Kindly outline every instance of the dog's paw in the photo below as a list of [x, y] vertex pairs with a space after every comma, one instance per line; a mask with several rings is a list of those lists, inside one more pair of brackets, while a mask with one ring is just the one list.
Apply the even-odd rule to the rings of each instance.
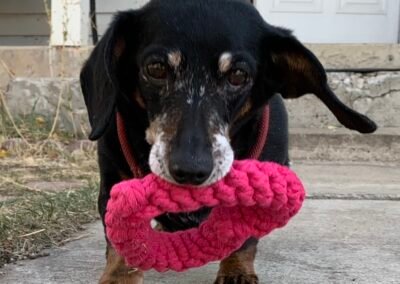
[[250, 275], [236, 275], [218, 276], [214, 283], [215, 284], [257, 284], [259, 283], [258, 278], [256, 275], [252, 274]]

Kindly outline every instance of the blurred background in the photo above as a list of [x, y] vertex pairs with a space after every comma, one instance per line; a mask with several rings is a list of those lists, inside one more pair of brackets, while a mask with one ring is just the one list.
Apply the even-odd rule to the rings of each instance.
[[[399, 0], [270, 0], [254, 0], [255, 4], [266, 20], [273, 24], [293, 29], [300, 40], [309, 43], [393, 43], [398, 43], [400, 22], [399, 13]], [[30, 46], [34, 45], [45, 46], [62, 44], [62, 38], [54, 38], [55, 29], [67, 29], [65, 44], [74, 45], [87, 45], [91, 43], [92, 32], [88, 24], [89, 14], [95, 14], [97, 35], [101, 37], [108, 25], [115, 11], [139, 7], [147, 2], [147, 0], [117, 0], [113, 1], [103, 0], [60, 1], [40, 0], [2, 0], [0, 5], [0, 45], [17, 46]], [[70, 33], [78, 32], [80, 28], [80, 39]], [[71, 17], [69, 21], [65, 18], [70, 14]], [[80, 21], [76, 21], [79, 17]]]
[[[18, 118], [31, 115], [40, 115], [47, 123], [54, 124], [54, 130], [64, 130], [77, 137], [85, 137], [87, 131], [86, 114], [77, 82], [79, 70], [94, 44], [101, 38], [116, 11], [141, 7], [147, 0], [117, 0], [113, 1], [101, 0], [27, 0], [23, 1], [3, 0], [0, 3], [0, 86], [11, 112]], [[254, 3], [266, 20], [272, 24], [288, 28], [317, 55], [329, 73], [331, 85], [342, 99], [356, 109], [373, 117], [381, 128], [400, 127], [400, 117], [394, 114], [400, 109], [400, 104], [395, 93], [399, 89], [397, 72], [400, 68], [400, 50], [399, 46], [400, 8], [399, 0], [273, 0], [269, 1], [259, 0]], [[312, 96], [295, 102], [288, 102], [290, 114], [294, 108], [305, 110], [292, 119], [292, 128], [317, 128], [340, 127], [336, 120]], [[53, 118], [58, 108], [57, 123]], [[63, 96], [57, 96], [61, 91]]]
[[[24, 259], [31, 259], [47, 255], [46, 248], [63, 245], [67, 242], [85, 237], [84, 225], [98, 219], [96, 205], [98, 182], [96, 145], [87, 140], [88, 126], [87, 115], [79, 84], [79, 70], [95, 44], [102, 37], [115, 11], [142, 7], [147, 0], [0, 0], [0, 267]], [[269, 23], [294, 30], [294, 34], [314, 52], [327, 70], [331, 87], [346, 104], [372, 118], [380, 126], [376, 134], [365, 136], [344, 129], [321, 103], [312, 96], [286, 102], [290, 118], [290, 151], [294, 166], [309, 187], [310, 196], [317, 199], [400, 200], [399, 188], [400, 138], [400, 0], [254, 0], [254, 4]], [[363, 276], [372, 267], [383, 267], [390, 257], [381, 259], [358, 273]], [[368, 207], [386, 208], [384, 204], [369, 204], [359, 208], [364, 216], [373, 216], [377, 212], [361, 211]], [[385, 216], [378, 223], [388, 230], [395, 224], [382, 222], [398, 215], [380, 212]], [[374, 254], [362, 253], [354, 255], [362, 259], [373, 259]], [[331, 262], [334, 267], [339, 261], [328, 256], [321, 261]], [[395, 274], [396, 266], [386, 271], [388, 277]], [[339, 190], [335, 189], [335, 182], [343, 179]], [[367, 241], [362, 236], [353, 243], [361, 243]], [[372, 283], [382, 283], [371, 274]], [[370, 244], [378, 249], [382, 243]], [[369, 225], [372, 229], [375, 225], [373, 218]], [[345, 223], [348, 218], [344, 217], [338, 223]], [[323, 212], [317, 206], [314, 213]], [[98, 252], [103, 260], [103, 249]], [[328, 283], [322, 277], [320, 283]], [[61, 279], [59, 283], [70, 283]]]

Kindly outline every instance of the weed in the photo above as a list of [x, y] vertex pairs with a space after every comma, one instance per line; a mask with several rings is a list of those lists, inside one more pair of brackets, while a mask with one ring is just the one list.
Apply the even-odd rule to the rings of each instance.
[[0, 267], [6, 263], [14, 262], [20, 259], [31, 258], [38, 256], [43, 249], [61, 245], [74, 234], [83, 228], [82, 225], [95, 220], [97, 217], [96, 201], [98, 192], [96, 184], [92, 184], [86, 188], [80, 190], [68, 191], [53, 193], [33, 193], [25, 194], [24, 198], [19, 198], [15, 200], [0, 202]]

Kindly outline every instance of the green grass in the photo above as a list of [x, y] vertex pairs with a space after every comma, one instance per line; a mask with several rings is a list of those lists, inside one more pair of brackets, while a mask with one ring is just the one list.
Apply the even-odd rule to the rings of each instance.
[[84, 189], [64, 192], [50, 193], [31, 193], [21, 198], [0, 202], [0, 268], [6, 263], [14, 262], [20, 259], [31, 258], [38, 256], [43, 249], [61, 245], [83, 228], [82, 225], [91, 222], [98, 218], [97, 207], [97, 198], [98, 192], [97, 185], [92, 185]]

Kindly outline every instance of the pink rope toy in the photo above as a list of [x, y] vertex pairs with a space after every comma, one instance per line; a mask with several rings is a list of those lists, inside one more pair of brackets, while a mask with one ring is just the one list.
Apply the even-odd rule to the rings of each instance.
[[[190, 268], [201, 266], [209, 262], [223, 259], [239, 248], [250, 237], [261, 238], [277, 228], [283, 227], [300, 209], [305, 196], [305, 192], [300, 180], [290, 169], [274, 163], [252, 160], [234, 161], [231, 171], [226, 177], [211, 186], [200, 188], [174, 185], [152, 174], [148, 175], [142, 179], [134, 179], [122, 182], [114, 186], [107, 207], [107, 211], [105, 220], [108, 239], [120, 255], [124, 257], [127, 265], [144, 270], [155, 269], [161, 272], [168, 270], [183, 271]], [[172, 233], [155, 231], [151, 227], [150, 223], [153, 218], [167, 212], [173, 213], [194, 211], [204, 206], [213, 208], [207, 219], [197, 228]]]

